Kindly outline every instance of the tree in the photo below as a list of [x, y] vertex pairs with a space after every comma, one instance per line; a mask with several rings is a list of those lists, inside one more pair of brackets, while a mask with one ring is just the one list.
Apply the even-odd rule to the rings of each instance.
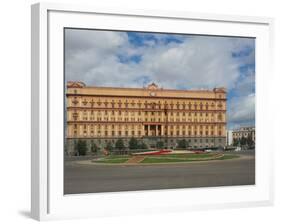
[[129, 142], [129, 148], [132, 149], [138, 149], [138, 142], [136, 138], [132, 137]]
[[112, 151], [114, 148], [111, 142], [109, 141], [106, 146], [105, 149], [109, 151]]
[[94, 143], [92, 143], [91, 148], [91, 152], [93, 153], [97, 153], [97, 152], [99, 149], [99, 147]]
[[87, 151], [88, 151], [86, 141], [82, 140], [78, 140], [78, 141], [75, 146], [75, 150], [76, 150], [78, 156], [82, 156], [86, 155]]
[[238, 139], [234, 139], [233, 142], [233, 146], [238, 146], [239, 142], [239, 140]]
[[242, 146], [246, 145], [247, 141], [247, 140], [243, 135], [240, 141], [241, 146]]
[[186, 149], [188, 146], [188, 142], [184, 139], [180, 140], [178, 142], [177, 148], [184, 149]]
[[148, 149], [148, 146], [143, 142], [140, 143], [138, 148], [141, 149]]
[[252, 146], [253, 145], [252, 134], [249, 134], [246, 140], [248, 146]]
[[165, 148], [164, 147], [164, 142], [162, 141], [158, 141], [156, 144], [156, 148], [159, 149]]
[[125, 149], [125, 145], [124, 144], [123, 139], [118, 139], [115, 144], [115, 148], [119, 150], [120, 150], [120, 151]]

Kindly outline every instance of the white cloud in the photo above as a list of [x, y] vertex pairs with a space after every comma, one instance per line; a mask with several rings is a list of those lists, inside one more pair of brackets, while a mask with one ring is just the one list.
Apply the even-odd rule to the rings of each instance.
[[228, 112], [228, 122], [233, 124], [238, 123], [241, 125], [246, 124], [252, 123], [255, 119], [255, 94], [250, 94], [246, 96], [233, 97], [229, 103], [227, 110]]
[[[153, 81], [165, 88], [213, 88], [217, 86], [224, 86], [229, 90], [233, 90], [237, 97], [230, 99], [228, 111], [229, 122], [235, 124], [242, 122], [246, 122], [253, 121], [254, 117], [255, 103], [254, 101], [255, 97], [252, 93], [254, 88], [255, 76], [254, 70], [250, 70], [244, 77], [239, 70], [240, 65], [255, 63], [255, 50], [251, 51], [249, 54], [242, 57], [232, 57], [232, 52], [239, 52], [249, 48], [254, 49], [254, 43], [253, 39], [240, 38], [230, 38], [199, 36], [180, 36], [181, 43], [171, 42], [167, 44], [165, 40], [167, 35], [154, 34], [154, 39], [149, 39], [144, 41], [144, 45], [136, 47], [129, 42], [127, 34], [123, 32], [97, 31], [87, 30], [66, 30], [66, 80], [77, 80], [82, 81], [89, 85], [104, 86], [121, 86], [142, 87], [144, 83], [140, 83], [136, 80], [143, 80], [142, 76], [147, 76]], [[122, 63], [118, 57], [118, 55], [129, 57], [136, 55], [141, 56], [141, 60], [138, 64], [131, 60], [127, 63]]]
[[[248, 42], [231, 38], [209, 37], [189, 37], [184, 40], [181, 36], [182, 43], [173, 43], [166, 44], [162, 41], [156, 45], [150, 40], [147, 45], [140, 47], [135, 47], [130, 44], [125, 33], [119, 32], [72, 30], [67, 32], [66, 39], [66, 71], [67, 79], [76, 80], [80, 80], [93, 85], [99, 85], [130, 86], [143, 85], [134, 82], [143, 75], [148, 75], [154, 81], [167, 88], [176, 88], [179, 86], [187, 88], [201, 87], [212, 88], [215, 86], [225, 86], [231, 89], [239, 76], [239, 67], [241, 63], [236, 59], [231, 56], [231, 52], [245, 46]], [[131, 63], [121, 63], [117, 56], [123, 54], [128, 56], [137, 55], [141, 55], [142, 59], [139, 64]], [[156, 34], [156, 39], [163, 40], [164, 35]]]
[[224, 86], [230, 89], [239, 76], [239, 62], [230, 56], [234, 46], [229, 40], [223, 39], [216, 37], [195, 37], [190, 39], [182, 44], [174, 44], [174, 46], [161, 46], [156, 49], [150, 50], [144, 55], [142, 65], [145, 69], [149, 71], [154, 79], [165, 87], [167, 86], [173, 88], [179, 86], [184, 86], [188, 88], [199, 87], [213, 88], [215, 86]]

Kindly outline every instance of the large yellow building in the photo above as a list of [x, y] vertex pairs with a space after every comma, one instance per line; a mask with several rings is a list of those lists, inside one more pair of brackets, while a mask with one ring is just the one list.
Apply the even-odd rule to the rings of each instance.
[[89, 147], [94, 143], [102, 148], [110, 141], [114, 144], [118, 138], [122, 138], [126, 145], [131, 137], [139, 138], [150, 147], [155, 147], [157, 141], [164, 141], [165, 147], [172, 148], [176, 147], [178, 141], [182, 139], [186, 139], [191, 147], [195, 148], [224, 146], [226, 139], [226, 92], [225, 88], [215, 88], [212, 90], [180, 90], [159, 88], [156, 84], [153, 83], [143, 88], [128, 88], [106, 87], [87, 86], [81, 82], [68, 82], [66, 95], [67, 103], [67, 114], [66, 149], [68, 154], [74, 154], [74, 144], [77, 139], [84, 139]]

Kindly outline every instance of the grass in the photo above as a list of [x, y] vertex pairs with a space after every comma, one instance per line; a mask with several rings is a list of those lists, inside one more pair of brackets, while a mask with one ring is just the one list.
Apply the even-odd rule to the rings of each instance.
[[129, 159], [127, 158], [115, 158], [111, 159], [103, 158], [102, 159], [93, 161], [96, 163], [108, 163], [113, 164], [120, 163], [124, 163]]
[[[140, 163], [167, 163], [186, 162], [199, 161], [218, 160], [224, 160], [237, 158], [239, 157], [238, 155], [226, 154], [219, 158], [214, 157], [219, 154], [215, 153], [203, 153], [201, 154], [175, 154], [155, 155], [149, 155], [145, 157], [145, 159]], [[94, 160], [94, 162], [98, 163], [115, 164], [119, 164], [127, 162], [132, 156], [126, 155], [111, 155], [109, 156], [103, 157], [97, 160]]]
[[228, 154], [229, 155], [225, 155], [222, 157], [218, 159], [221, 160], [225, 160], [230, 159], [239, 158], [239, 156], [238, 155], [234, 155]]
[[102, 159], [117, 159], [124, 158], [122, 159], [127, 158], [127, 159], [131, 157], [128, 155], [108, 155], [110, 156], [102, 157]]
[[183, 159], [188, 158], [190, 159], [195, 158], [207, 158], [212, 156], [216, 154], [210, 153], [195, 154], [189, 153], [185, 153], [187, 154], [171, 154], [157, 155], [153, 156], [155, 155], [149, 155], [149, 157], [156, 157], [167, 158], [165, 157], [174, 158], [178, 158], [180, 159], [185, 158]]
[[187, 159], [169, 158], [165, 158], [161, 157], [163, 158], [151, 157], [147, 157], [140, 163], [162, 163], [177, 162], [182, 162], [191, 161]]
[[205, 153], [203, 154], [171, 154], [156, 156], [149, 156], [145, 158], [142, 162], [143, 163], [154, 163], [179, 162], [188, 162], [193, 161], [204, 160], [208, 158], [211, 159], [217, 154]]

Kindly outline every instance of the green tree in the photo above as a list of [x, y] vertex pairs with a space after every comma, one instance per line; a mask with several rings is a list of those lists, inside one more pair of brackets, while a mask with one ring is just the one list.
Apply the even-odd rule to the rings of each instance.
[[247, 140], [243, 135], [240, 141], [240, 144], [243, 146], [247, 144]]
[[125, 147], [123, 139], [118, 139], [115, 144], [115, 148], [119, 150], [120, 150], [120, 151], [125, 149]]
[[132, 149], [138, 149], [138, 142], [136, 138], [132, 137], [129, 142], [129, 148]]
[[164, 142], [162, 141], [158, 141], [156, 144], [156, 148], [159, 149], [163, 149], [164, 147]]
[[138, 147], [140, 149], [148, 149], [148, 146], [143, 142], [141, 142]]
[[75, 146], [75, 151], [76, 151], [78, 156], [82, 156], [86, 155], [87, 151], [88, 151], [86, 141], [82, 140], [78, 140]]
[[111, 142], [109, 141], [106, 146], [105, 149], [109, 151], [112, 151], [114, 148]]
[[94, 143], [92, 143], [91, 148], [91, 152], [93, 153], [97, 153], [97, 152], [99, 149], [99, 147]]
[[248, 146], [252, 146], [253, 144], [252, 136], [250, 133], [247, 137], [246, 141]]
[[181, 139], [183, 140], [179, 140], [177, 146], [177, 148], [184, 149], [186, 149], [188, 146], [188, 141], [187, 143], [186, 139]]

